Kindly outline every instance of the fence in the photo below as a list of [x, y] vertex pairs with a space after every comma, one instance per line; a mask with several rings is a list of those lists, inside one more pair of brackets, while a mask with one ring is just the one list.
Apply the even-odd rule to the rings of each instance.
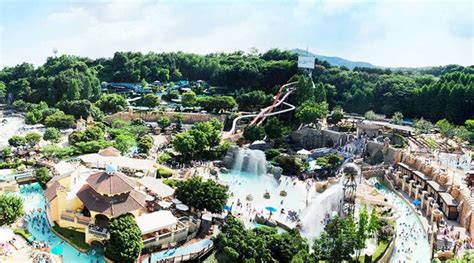
[[200, 258], [205, 255], [214, 248], [212, 243], [202, 249], [198, 252], [189, 253], [174, 257], [165, 259], [162, 259], [155, 262], [157, 263], [166, 263], [183, 262], [193, 260]]

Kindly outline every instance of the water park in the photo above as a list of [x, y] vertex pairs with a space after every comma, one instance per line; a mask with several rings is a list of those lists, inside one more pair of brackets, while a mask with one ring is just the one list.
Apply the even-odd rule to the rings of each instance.
[[269, 91], [228, 90], [200, 80], [155, 81], [151, 83], [101, 82], [101, 95], [94, 103], [81, 101], [58, 103], [59, 110], [45, 103], [15, 102], [3, 106], [1, 118], [0, 209], [12, 207], [1, 222], [0, 261], [9, 262], [246, 262], [443, 262], [472, 256], [472, 240], [474, 232], [472, 152], [470, 144], [455, 137], [446, 138], [441, 126], [422, 129], [419, 122], [409, 122], [368, 111], [365, 115], [348, 113], [336, 106], [329, 112], [324, 85], [314, 83], [312, 76], [314, 60], [310, 67], [301, 64], [296, 75]]

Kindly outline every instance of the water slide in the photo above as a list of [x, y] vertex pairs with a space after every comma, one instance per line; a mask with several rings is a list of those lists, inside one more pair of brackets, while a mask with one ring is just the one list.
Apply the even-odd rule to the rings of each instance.
[[[243, 119], [253, 118], [251, 125], [261, 125], [267, 117], [276, 115], [295, 110], [295, 106], [284, 101], [292, 94], [292, 92], [296, 89], [292, 86], [298, 82], [292, 82], [281, 86], [278, 92], [275, 96], [272, 105], [262, 109], [259, 114], [251, 114], [240, 116], [234, 119], [230, 131], [225, 134], [224, 137], [229, 137], [235, 133], [238, 122]], [[288, 107], [288, 108], [273, 112], [275, 108], [282, 104]]]

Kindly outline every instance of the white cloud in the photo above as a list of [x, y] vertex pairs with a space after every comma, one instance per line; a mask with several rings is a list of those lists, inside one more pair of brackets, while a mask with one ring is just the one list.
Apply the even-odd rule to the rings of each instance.
[[323, 55], [335, 55], [349, 59], [365, 61], [384, 66], [416, 66], [454, 63], [473, 64], [473, 19], [471, 2], [454, 2], [346, 1], [329, 1], [325, 0], [288, 2], [259, 1], [255, 2], [222, 2], [209, 0], [195, 1], [115, 1], [87, 2], [83, 0], [67, 4], [57, 10], [51, 7], [49, 12], [24, 19], [20, 16], [4, 29], [0, 49], [0, 64], [11, 65], [24, 61], [42, 64], [55, 47], [62, 53], [94, 57], [111, 57], [115, 51], [139, 51], [143, 52], [184, 51], [200, 53], [241, 50], [249, 50], [252, 46], [262, 50], [274, 47], [287, 48], [307, 48]]

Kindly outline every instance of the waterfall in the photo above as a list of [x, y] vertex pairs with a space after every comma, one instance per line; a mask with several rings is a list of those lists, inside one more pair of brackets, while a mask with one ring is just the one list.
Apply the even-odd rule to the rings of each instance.
[[232, 169], [236, 171], [243, 171], [251, 174], [258, 175], [267, 175], [267, 166], [266, 157], [263, 151], [257, 150], [246, 149], [238, 148], [234, 154], [234, 161]]
[[340, 208], [343, 197], [343, 187], [342, 183], [339, 183], [330, 187], [321, 194], [316, 196], [316, 198], [312, 201], [310, 205], [303, 213], [301, 217], [302, 227], [302, 231], [303, 235], [311, 240], [320, 235], [324, 229], [325, 225], [325, 220], [332, 215], [333, 211], [339, 212]]

